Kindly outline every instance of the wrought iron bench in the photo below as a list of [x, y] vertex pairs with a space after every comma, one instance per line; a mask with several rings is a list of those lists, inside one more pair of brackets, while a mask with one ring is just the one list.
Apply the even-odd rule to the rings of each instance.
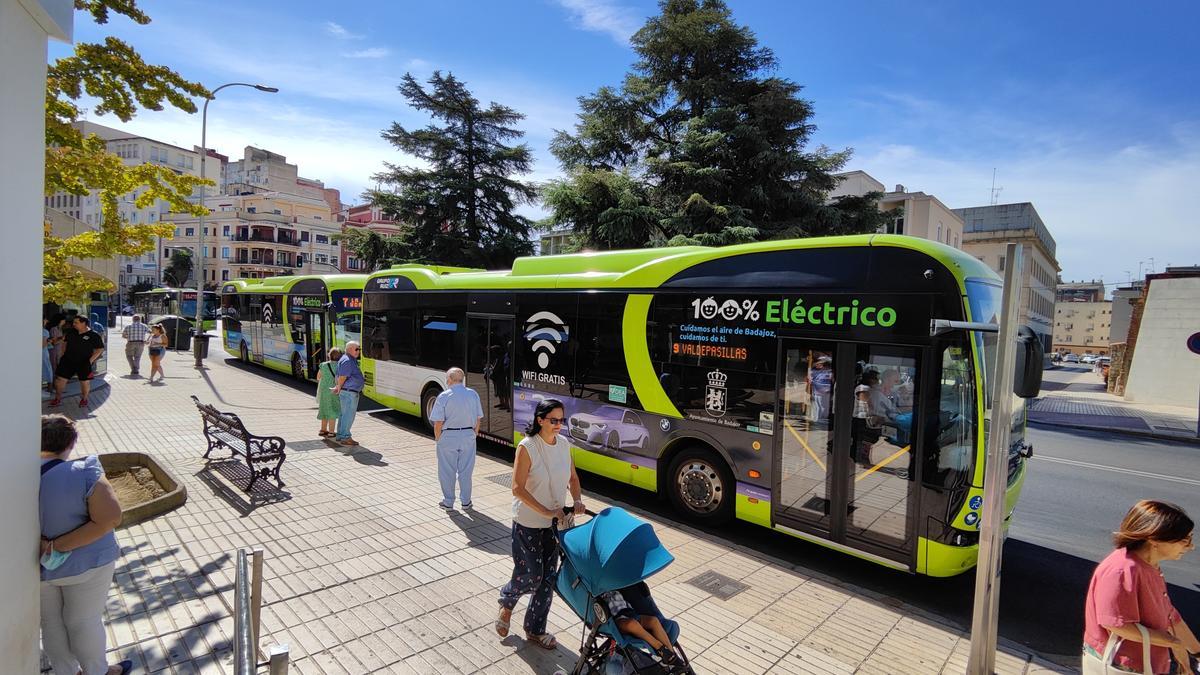
[[[245, 489], [247, 493], [251, 492], [256, 481], [260, 478], [274, 478], [278, 487], [283, 488], [284, 484], [280, 476], [280, 470], [286, 458], [284, 438], [273, 436], [256, 436], [250, 433], [236, 414], [220, 411], [208, 404], [201, 403], [193, 394], [192, 399], [198, 409], [204, 425], [203, 431], [209, 447], [203, 456], [207, 460], [213, 450], [223, 447], [231, 451], [231, 457], [242, 456], [250, 470], [251, 478]], [[256, 465], [268, 465], [257, 469]], [[270, 462], [275, 462], [274, 466], [269, 466]]]

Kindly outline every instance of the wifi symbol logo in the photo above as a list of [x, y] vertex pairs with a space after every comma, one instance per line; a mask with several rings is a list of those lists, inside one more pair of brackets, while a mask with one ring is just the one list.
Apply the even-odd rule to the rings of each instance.
[[541, 311], [530, 316], [526, 323], [525, 338], [530, 344], [531, 351], [536, 354], [538, 366], [542, 369], [547, 368], [551, 360], [551, 356], [557, 352], [557, 346], [567, 341], [569, 330], [560, 317], [550, 311]]

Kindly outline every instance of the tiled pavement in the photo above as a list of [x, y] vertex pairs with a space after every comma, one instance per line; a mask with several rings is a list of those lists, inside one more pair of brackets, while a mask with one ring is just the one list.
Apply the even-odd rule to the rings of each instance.
[[[550, 627], [563, 643], [555, 653], [542, 650], [513, 635], [500, 641], [492, 631], [498, 589], [510, 574], [508, 509], [512, 498], [503, 478], [511, 467], [481, 454], [476, 467], [474, 513], [440, 511], [432, 438], [360, 414], [353, 434], [363, 445], [351, 454], [312, 439], [318, 427], [311, 386], [292, 386], [247, 371], [216, 353], [201, 374], [192, 368], [190, 355], [168, 353], [165, 386], [119, 377], [119, 361], [107, 390], [93, 395], [93, 409], [84, 416], [71, 399], [61, 410], [81, 419], [79, 452], [143, 451], [165, 463], [188, 487], [188, 501], [181, 509], [118, 532], [123, 553], [106, 611], [112, 658], [134, 658], [140, 673], [231, 673], [233, 558], [238, 547], [261, 546], [266, 550], [261, 646], [289, 643], [295, 673], [551, 673], [574, 662], [581, 623], [561, 602], [554, 603]], [[970, 643], [961, 630], [919, 610], [678, 525], [648, 516], [677, 561], [651, 580], [657, 601], [683, 627], [682, 641], [700, 673], [963, 673]], [[253, 433], [281, 435], [289, 441], [285, 492], [251, 509], [243, 496], [200, 459], [204, 445], [191, 395], [239, 414]], [[750, 589], [723, 601], [684, 582], [710, 569], [747, 583]], [[1003, 643], [997, 669], [1003, 673], [1069, 672]], [[585, 493], [589, 507], [600, 509], [605, 500]], [[120, 337], [110, 347], [120, 353]]]

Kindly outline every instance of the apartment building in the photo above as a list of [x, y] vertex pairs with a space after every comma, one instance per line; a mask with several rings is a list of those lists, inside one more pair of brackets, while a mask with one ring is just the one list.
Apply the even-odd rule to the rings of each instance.
[[1104, 300], [1106, 296], [1105, 286], [1101, 280], [1094, 280], [1083, 282], [1061, 282], [1056, 285], [1056, 303], [1069, 302], [1099, 302]]
[[[381, 208], [370, 204], [366, 204], [347, 208], [346, 215], [341, 225], [344, 232], [352, 229], [369, 230], [384, 236], [393, 236], [399, 234], [401, 230], [401, 224], [396, 220], [385, 216]], [[361, 262], [347, 249], [343, 246], [339, 266], [342, 271], [353, 272], [363, 271]]]
[[894, 190], [888, 192], [882, 183], [862, 170], [857, 170], [833, 175], [839, 185], [828, 195], [831, 201], [843, 196], [862, 196], [872, 192], [884, 193], [878, 204], [879, 210], [892, 213], [892, 220], [880, 231], [892, 234], [898, 234], [932, 240], [957, 248], [962, 248], [964, 224], [960, 216], [934, 196], [920, 191], [909, 192], [904, 185], [896, 185]]
[[1073, 301], [1069, 300], [1056, 303], [1053, 336], [1053, 349], [1060, 354], [1072, 353], [1079, 354], [1107, 355], [1109, 351], [1113, 303], [1109, 301]]
[[557, 255], [569, 252], [569, 246], [574, 232], [568, 228], [566, 229], [557, 229], [550, 232], [543, 233], [539, 239], [539, 255]]
[[[225, 164], [223, 194], [206, 197], [205, 204], [211, 211], [205, 217], [203, 231], [204, 283], [211, 285], [237, 278], [261, 278], [289, 274], [333, 273], [339, 270], [340, 245], [333, 239], [342, 227], [331, 205], [340, 205], [337, 190], [325, 187], [321, 181], [299, 176], [297, 165], [288, 163], [283, 155], [247, 146], [242, 159]], [[176, 227], [174, 239], [164, 243], [164, 249], [185, 248], [195, 251], [200, 244], [199, 218], [184, 214], [174, 214], [167, 217]]]
[[985, 263], [1002, 275], [1007, 267], [1006, 244], [1011, 242], [1021, 245], [1024, 264], [1018, 275], [1021, 291], [1021, 323], [1028, 326], [1037, 333], [1047, 354], [1053, 350], [1053, 329], [1058, 272], [1062, 271], [1056, 259], [1056, 242], [1032, 204], [1025, 202], [953, 209], [964, 223], [962, 249]]
[[[191, 150], [154, 139], [133, 135], [121, 130], [90, 122], [78, 122], [75, 126], [85, 135], [95, 135], [106, 141], [108, 151], [120, 157], [127, 166], [152, 163], [167, 167], [179, 174], [199, 175], [200, 154], [196, 148]], [[157, 251], [150, 251], [140, 256], [121, 256], [115, 260], [117, 272], [115, 296], [128, 297], [130, 287], [139, 284], [159, 284], [161, 256]], [[88, 195], [80, 196], [60, 192], [45, 197], [45, 207], [79, 220], [85, 225], [99, 228], [102, 223], [100, 200], [96, 191]], [[132, 224], [156, 223], [168, 215], [168, 204], [161, 200], [147, 207], [139, 207], [134, 203], [140, 193], [136, 191], [120, 198], [120, 214]], [[219, 169], [221, 163], [209, 161], [209, 176], [219, 183], [221, 176]]]

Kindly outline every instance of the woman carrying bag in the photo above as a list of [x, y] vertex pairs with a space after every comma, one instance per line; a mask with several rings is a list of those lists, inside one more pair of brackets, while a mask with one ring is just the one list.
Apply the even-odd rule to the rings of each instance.
[[1085, 626], [1082, 670], [1085, 675], [1131, 672], [1158, 675], [1193, 672], [1190, 664], [1195, 654], [1200, 653], [1200, 643], [1168, 598], [1166, 582], [1159, 565], [1163, 560], [1177, 560], [1193, 549], [1193, 522], [1181, 508], [1164, 502], [1143, 500], [1133, 506], [1114, 535], [1115, 550], [1100, 563], [1092, 576], [1085, 605]]
[[329, 438], [335, 436], [336, 423], [341, 414], [339, 398], [332, 390], [336, 383], [337, 377], [336, 373], [338, 360], [342, 354], [341, 349], [333, 348], [329, 350], [329, 359], [321, 364], [318, 369], [317, 401], [318, 405], [318, 418], [322, 424], [319, 433], [320, 437]]

